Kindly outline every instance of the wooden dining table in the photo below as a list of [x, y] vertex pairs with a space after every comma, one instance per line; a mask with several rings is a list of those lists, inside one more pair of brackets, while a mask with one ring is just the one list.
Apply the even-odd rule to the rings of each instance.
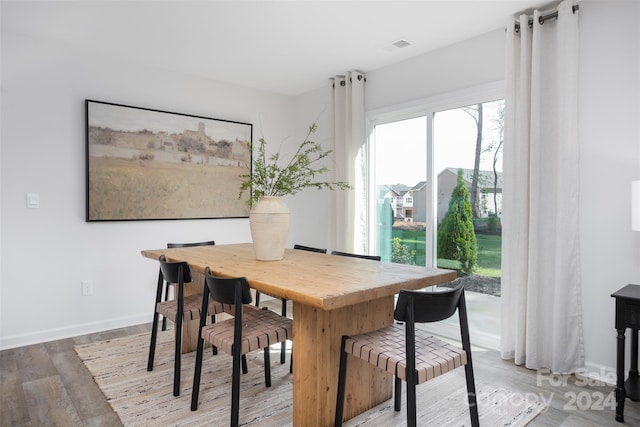
[[[341, 340], [342, 335], [364, 333], [390, 325], [393, 321], [394, 295], [403, 289], [420, 289], [454, 280], [456, 276], [455, 271], [392, 263], [288, 249], [281, 261], [257, 261], [251, 243], [165, 249], [143, 250], [142, 256], [156, 260], [163, 254], [171, 261], [187, 261], [192, 270], [202, 274], [207, 266], [214, 275], [225, 277], [246, 277], [251, 287], [261, 293], [293, 301], [293, 426], [331, 426], [334, 420]], [[347, 384], [345, 419], [349, 419], [391, 398], [393, 377], [360, 359], [350, 357]]]

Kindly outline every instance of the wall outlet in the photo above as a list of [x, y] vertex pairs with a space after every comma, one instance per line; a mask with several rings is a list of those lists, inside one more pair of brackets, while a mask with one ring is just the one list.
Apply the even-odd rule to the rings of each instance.
[[32, 209], [39, 209], [40, 207], [40, 203], [39, 194], [37, 193], [27, 193], [27, 208]]
[[84, 296], [92, 296], [94, 293], [94, 284], [92, 280], [86, 280], [81, 282], [81, 295]]

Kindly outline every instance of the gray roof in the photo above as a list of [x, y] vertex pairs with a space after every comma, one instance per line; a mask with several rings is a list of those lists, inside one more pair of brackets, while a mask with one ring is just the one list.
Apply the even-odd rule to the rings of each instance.
[[411, 190], [411, 187], [408, 186], [403, 184], [397, 184], [393, 185], [389, 185], [388, 187], [393, 191], [400, 195], [404, 194], [405, 193], [410, 190]]
[[[484, 188], [493, 188], [494, 184], [494, 171], [479, 170], [478, 179], [479, 187]], [[463, 178], [469, 186], [472, 180], [473, 174], [473, 169], [455, 168], [449, 167], [440, 172], [439, 176], [446, 172], [449, 172], [457, 176], [458, 170], [462, 169], [463, 173]], [[497, 188], [502, 188], [503, 184], [502, 176], [502, 172], [497, 172]]]
[[421, 181], [419, 182], [410, 189], [413, 191], [417, 191], [422, 189], [427, 183], [427, 181]]

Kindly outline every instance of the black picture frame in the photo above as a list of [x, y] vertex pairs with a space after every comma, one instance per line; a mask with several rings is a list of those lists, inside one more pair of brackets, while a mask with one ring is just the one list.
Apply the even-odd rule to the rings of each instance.
[[239, 199], [241, 175], [251, 173], [251, 159], [252, 124], [86, 99], [86, 222], [232, 218], [245, 218], [249, 216], [248, 191]]

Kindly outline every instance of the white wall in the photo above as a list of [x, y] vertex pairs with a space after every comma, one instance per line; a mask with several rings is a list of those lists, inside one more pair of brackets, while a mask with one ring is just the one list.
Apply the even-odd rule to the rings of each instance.
[[497, 81], [504, 79], [504, 64], [505, 38], [503, 28], [477, 37], [430, 53], [401, 62], [397, 64], [367, 73], [365, 100], [365, 109], [368, 111], [384, 109], [389, 106], [408, 103], [442, 94]]
[[[217, 243], [250, 242], [248, 219], [95, 223], [85, 223], [85, 169], [84, 98], [197, 115], [254, 123], [254, 138], [263, 134], [268, 140], [279, 141], [293, 134], [293, 98], [147, 68], [139, 63], [126, 63], [52, 42], [50, 38], [38, 40], [2, 31], [1, 70], [1, 201], [0, 349], [144, 322], [151, 320], [157, 264], [141, 256], [139, 250], [164, 247], [168, 241], [192, 241], [214, 239]], [[27, 209], [25, 200], [27, 192], [40, 193], [41, 209]], [[94, 280], [95, 295], [82, 298], [80, 291], [81, 280]], [[2, 20], [15, 19], [4, 10]]]
[[585, 1], [580, 4], [580, 45], [579, 110], [581, 154], [581, 243], [585, 348], [588, 367], [597, 371], [601, 366], [615, 367], [614, 301], [609, 295], [629, 283], [640, 284], [640, 233], [631, 231], [631, 181], [640, 179], [640, 34], [637, 23], [640, 18], [640, 2], [627, 2]]
[[[640, 35], [636, 23], [640, 18], [640, 3], [629, 1], [599, 1], [587, 0], [580, 3], [580, 84], [581, 204], [581, 241], [585, 351], [588, 368], [597, 371], [601, 367], [615, 368], [614, 302], [609, 294], [629, 283], [640, 283], [640, 233], [630, 230], [630, 181], [640, 179], [640, 63]], [[381, 69], [367, 72], [365, 100], [367, 110], [387, 111], [396, 106], [414, 105], [427, 98], [504, 79], [504, 28], [473, 39]], [[317, 99], [316, 111], [324, 107], [315, 92], [306, 96]], [[307, 104], [305, 110], [309, 116], [315, 108]]]
[[[290, 245], [299, 244], [320, 248], [335, 249], [328, 247], [329, 237], [329, 200], [331, 192], [326, 190], [307, 189], [296, 195], [285, 199], [290, 208], [291, 213], [289, 239]], [[315, 142], [321, 143], [326, 150], [332, 150], [332, 110], [329, 104], [330, 92], [327, 78], [327, 86], [299, 97], [295, 98], [295, 112], [294, 116], [295, 134], [305, 136], [311, 123], [316, 123], [318, 128], [311, 138]], [[320, 179], [329, 181], [333, 180], [333, 173], [335, 169], [332, 154], [325, 160], [330, 172], [320, 177]]]

